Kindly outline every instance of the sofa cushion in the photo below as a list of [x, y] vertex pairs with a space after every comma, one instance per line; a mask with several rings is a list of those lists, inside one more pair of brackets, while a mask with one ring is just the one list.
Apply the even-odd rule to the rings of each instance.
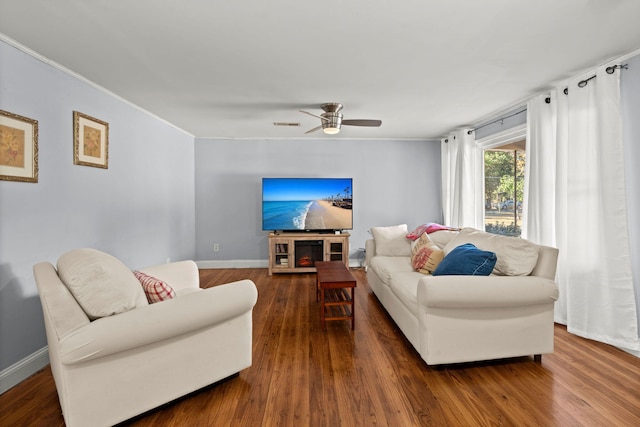
[[384, 227], [372, 227], [371, 230], [375, 243], [376, 251], [376, 255], [389, 256], [402, 256], [411, 257], [411, 246], [410, 241], [406, 237], [408, 232], [406, 223], [399, 225]]
[[417, 287], [420, 280], [425, 275], [414, 271], [409, 272], [395, 272], [391, 277], [389, 285], [391, 291], [402, 303], [407, 309], [417, 317], [418, 313], [417, 292]]
[[63, 254], [56, 263], [59, 277], [91, 320], [124, 312], [148, 304], [145, 294], [140, 284], [130, 269], [115, 257], [94, 249], [78, 249]]
[[163, 281], [154, 277], [138, 271], [134, 271], [133, 273], [140, 283], [145, 293], [147, 300], [150, 304], [163, 301], [174, 298], [176, 294], [172, 287]]
[[494, 252], [497, 256], [497, 261], [494, 270], [494, 274], [499, 275], [519, 276], [520, 275], [529, 275], [535, 266], [538, 259], [539, 247], [533, 243], [518, 237], [502, 236], [489, 233], [471, 228], [464, 228], [444, 247], [445, 257], [456, 247], [466, 243], [472, 243], [478, 248], [487, 251]]
[[442, 260], [444, 256], [444, 252], [430, 239], [428, 233], [423, 233], [415, 242], [415, 243], [412, 247], [412, 253], [411, 262], [414, 269], [419, 272], [425, 274], [431, 274]]
[[448, 275], [462, 275], [485, 276], [490, 275], [494, 268], [497, 258], [495, 253], [478, 249], [472, 243], [466, 243], [455, 248], [445, 256], [433, 273], [433, 276]]
[[409, 257], [398, 257], [376, 256], [372, 258], [368, 267], [373, 270], [383, 283], [388, 286], [390, 282], [392, 274], [398, 272], [414, 272]]

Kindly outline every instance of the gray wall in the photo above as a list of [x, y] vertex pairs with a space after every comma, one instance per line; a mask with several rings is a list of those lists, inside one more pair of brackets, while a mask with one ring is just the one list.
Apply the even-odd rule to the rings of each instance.
[[[353, 177], [354, 213], [354, 228], [351, 232], [351, 258], [358, 262], [358, 248], [363, 248], [370, 227], [407, 223], [411, 228], [426, 222], [438, 222], [442, 219], [440, 173], [440, 141], [320, 140], [225, 140], [196, 138], [196, 255], [199, 260], [268, 260], [267, 232], [262, 231], [261, 214], [261, 177]], [[218, 253], [213, 252], [213, 243], [221, 245]]]
[[[173, 260], [193, 258], [195, 249], [194, 198], [194, 141], [193, 137], [86, 83], [64, 73], [5, 43], [0, 40], [0, 109], [37, 120], [39, 124], [39, 183], [29, 183], [0, 181], [0, 371], [32, 354], [46, 345], [42, 314], [31, 266], [40, 261], [55, 262], [63, 252], [80, 247], [93, 247], [115, 255], [132, 268]], [[73, 165], [72, 113], [74, 109], [109, 123], [109, 169]]]

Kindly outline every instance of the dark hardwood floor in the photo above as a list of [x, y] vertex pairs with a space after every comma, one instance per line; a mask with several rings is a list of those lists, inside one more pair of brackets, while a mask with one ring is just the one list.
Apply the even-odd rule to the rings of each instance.
[[[315, 274], [267, 275], [267, 269], [201, 270], [201, 286], [208, 287], [243, 278], [252, 279], [258, 287], [259, 297], [254, 312], [254, 342], [253, 365], [236, 377], [204, 389], [129, 421], [125, 425], [138, 426], [420, 426], [640, 426], [640, 359], [607, 345], [583, 339], [567, 333], [564, 327], [556, 326], [555, 352], [542, 358], [541, 363], [533, 362], [533, 357], [429, 368], [401, 334], [367, 286], [364, 270], [352, 270], [357, 279], [355, 332], [350, 329], [350, 322], [328, 322], [326, 332], [321, 329], [318, 304], [315, 300]], [[64, 426], [50, 369], [46, 368], [0, 396], [0, 426]]]

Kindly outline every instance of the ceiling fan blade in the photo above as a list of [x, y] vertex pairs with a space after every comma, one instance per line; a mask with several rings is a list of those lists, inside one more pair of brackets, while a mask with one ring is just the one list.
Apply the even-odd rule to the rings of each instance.
[[320, 116], [306, 111], [301, 110], [297, 110], [300, 112], [311, 116], [314, 117], [318, 118], [325, 121], [329, 121], [329, 119]]
[[359, 119], [344, 119], [346, 120], [342, 120], [342, 125], [360, 126], [379, 127], [381, 126], [382, 122], [381, 120]]
[[309, 130], [310, 131], [305, 132], [305, 134], [308, 134], [316, 131], [322, 128], [321, 124], [320, 126], [318, 126], [314, 128]]

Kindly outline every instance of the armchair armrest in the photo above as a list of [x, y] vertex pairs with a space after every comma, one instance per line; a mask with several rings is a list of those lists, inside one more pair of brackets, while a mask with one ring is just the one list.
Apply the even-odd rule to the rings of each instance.
[[187, 260], [189, 261], [183, 261], [157, 265], [143, 268], [138, 271], [161, 280], [170, 285], [173, 289], [177, 290], [193, 288], [199, 288], [199, 271], [196, 263], [193, 261]]
[[59, 340], [60, 338], [69, 334], [75, 330], [84, 327], [90, 323], [89, 319], [65, 285], [61, 282], [53, 265], [48, 262], [40, 262], [33, 267], [34, 276], [39, 293], [45, 319], [48, 325], [49, 333], [55, 334], [55, 339]]
[[488, 308], [525, 306], [550, 303], [558, 299], [559, 292], [556, 283], [552, 280], [543, 277], [531, 276], [427, 276], [420, 279], [417, 291], [418, 302], [419, 306], [446, 308]]
[[251, 280], [243, 280], [191, 293], [166, 301], [137, 308], [127, 312], [99, 319], [71, 332], [60, 340], [60, 359], [63, 364], [74, 364], [103, 357], [112, 354], [132, 349], [175, 337], [224, 322], [251, 311], [257, 300], [257, 289]]

